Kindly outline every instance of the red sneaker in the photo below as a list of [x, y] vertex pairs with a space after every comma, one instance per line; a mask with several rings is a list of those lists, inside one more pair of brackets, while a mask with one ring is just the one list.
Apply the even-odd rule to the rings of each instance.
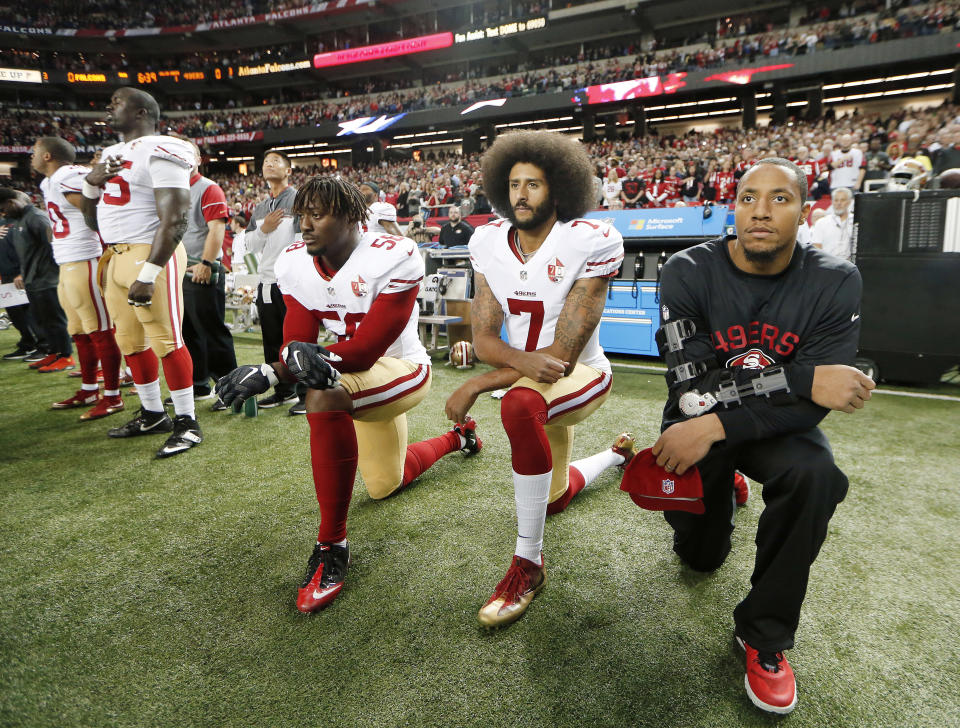
[[125, 410], [125, 405], [120, 395], [105, 396], [98, 400], [93, 408], [89, 410], [80, 416], [80, 420], [84, 421], [102, 418], [121, 411]]
[[135, 383], [132, 375], [125, 372], [121, 372], [119, 379], [119, 386], [124, 387], [134, 386]]
[[51, 364], [61, 357], [57, 354], [48, 354], [42, 358], [27, 365], [31, 368], [35, 370], [47, 365]]
[[736, 504], [739, 507], [743, 506], [747, 503], [750, 493], [750, 487], [749, 480], [739, 472], [735, 470], [734, 481], [734, 485]]
[[46, 373], [71, 370], [75, 368], [75, 362], [73, 357], [58, 357], [52, 362], [44, 366], [38, 367], [37, 371], [41, 373]]
[[97, 402], [99, 395], [97, 390], [87, 391], [80, 389], [74, 395], [64, 400], [52, 404], [50, 409], [65, 409], [83, 407], [88, 406]]
[[795, 707], [797, 702], [797, 694], [795, 676], [783, 652], [763, 651], [756, 650], [738, 636], [737, 641], [746, 653], [746, 663], [745, 686], [747, 694], [752, 703], [764, 711], [780, 714], [790, 713]]
[[545, 586], [546, 580], [545, 567], [520, 556], [515, 555], [505, 576], [497, 585], [494, 592], [478, 613], [478, 619], [485, 627], [498, 627], [507, 625], [520, 618], [524, 613], [536, 594]]
[[305, 576], [301, 586], [298, 591], [297, 607], [300, 612], [309, 613], [319, 610], [333, 602], [343, 588], [345, 577], [350, 560], [349, 545], [341, 546], [330, 543], [317, 543], [309, 560]]

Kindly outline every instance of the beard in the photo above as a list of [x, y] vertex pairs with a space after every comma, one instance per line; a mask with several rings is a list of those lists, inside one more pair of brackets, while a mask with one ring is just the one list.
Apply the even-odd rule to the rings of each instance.
[[781, 243], [774, 247], [759, 250], [755, 249], [749, 249], [746, 245], [742, 246], [744, 256], [749, 262], [761, 265], [773, 262], [785, 250], [794, 246], [794, 240], [786, 243]]
[[526, 209], [529, 209], [532, 215], [529, 219], [522, 221], [517, 220], [515, 208], [511, 206], [510, 211], [507, 216], [513, 226], [520, 230], [528, 230], [537, 228], [550, 219], [553, 212], [550, 201], [537, 207], [527, 206]]

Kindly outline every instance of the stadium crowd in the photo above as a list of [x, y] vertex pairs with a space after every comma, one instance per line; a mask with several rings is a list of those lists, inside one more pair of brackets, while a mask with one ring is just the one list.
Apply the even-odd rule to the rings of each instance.
[[[831, 154], [842, 151], [844, 134], [863, 155], [864, 180], [885, 179], [896, 162], [904, 156], [922, 157], [922, 164], [937, 172], [960, 165], [960, 106], [946, 105], [922, 111], [899, 111], [889, 115], [853, 114], [837, 119], [827, 116], [813, 123], [794, 119], [784, 126], [771, 125], [755, 129], [721, 128], [712, 133], [692, 132], [681, 137], [657, 135], [655, 131], [642, 138], [614, 141], [598, 141], [586, 145], [597, 169], [597, 207], [662, 207], [731, 202], [738, 179], [755, 160], [770, 156], [789, 157], [806, 167], [812, 197], [829, 196]], [[314, 175], [340, 175], [358, 184], [372, 180], [380, 187], [384, 200], [397, 207], [400, 218], [446, 216], [451, 205], [458, 205], [464, 214], [491, 212], [480, 182], [479, 156], [429, 151], [421, 160], [387, 161], [357, 168], [305, 166], [295, 168], [290, 181], [297, 187]], [[233, 211], [247, 213], [267, 193], [257, 175], [213, 175], [224, 190]]]
[[[168, 111], [197, 111], [167, 120], [171, 132], [193, 136], [312, 125], [326, 121], [342, 121], [369, 115], [409, 112], [461, 104], [491, 98], [570, 91], [581, 87], [678, 72], [691, 72], [753, 62], [758, 57], [792, 56], [960, 29], [960, 0], [947, 0], [887, 9], [881, 0], [863, 0], [830, 17], [829, 9], [812, 10], [805, 25], [776, 27], [753, 18], [727, 18], [718, 22], [713, 33], [697, 37], [657, 38], [643, 47], [639, 43], [619, 44], [607, 42], [582, 45], [577, 51], [534, 55], [517, 64], [495, 64], [446, 69], [436, 78], [369, 79], [352, 88], [275, 91], [271, 96], [239, 96], [224, 103], [190, 97], [168, 99]], [[283, 59], [304, 56], [295, 50], [300, 44], [222, 54], [213, 51], [186, 57], [185, 68]], [[42, 66], [48, 59], [55, 68], [70, 62], [68, 56], [55, 54], [38, 58], [34, 52], [0, 50], [0, 62], [12, 65]], [[130, 62], [125, 56], [82, 57], [83, 68], [114, 67]], [[78, 137], [97, 136], [88, 121], [70, 120], [66, 129]], [[71, 102], [60, 100], [37, 102], [37, 106], [63, 107]], [[32, 106], [31, 101], [22, 101], [23, 108]]]
[[[79, 3], [62, 0], [41, 0], [27, 5], [4, 7], [0, 12], [0, 23], [38, 28], [111, 29], [170, 27], [187, 26], [282, 12], [319, 4], [319, 0], [245, 0], [241, 3], [219, 2], [199, 4], [185, 0], [165, 0], [161, 4], [144, 0], [110, 0], [93, 3]], [[480, 23], [501, 22], [509, 18], [542, 13], [545, 4], [533, 0], [482, 0], [465, 9]]]

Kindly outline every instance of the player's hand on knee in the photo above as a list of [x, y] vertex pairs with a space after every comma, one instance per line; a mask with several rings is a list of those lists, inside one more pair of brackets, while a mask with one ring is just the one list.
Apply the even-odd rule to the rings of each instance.
[[551, 355], [536, 351], [531, 352], [524, 352], [524, 356], [513, 366], [525, 376], [537, 382], [554, 384], [565, 375], [567, 363]]
[[829, 409], [851, 413], [863, 407], [866, 401], [870, 399], [876, 386], [872, 379], [854, 367], [843, 365], [820, 365], [815, 367], [811, 398], [816, 404]]
[[279, 381], [272, 367], [266, 363], [259, 365], [245, 365], [238, 367], [218, 380], [215, 387], [215, 391], [222, 402], [229, 407], [235, 402], [242, 403], [251, 396], [256, 396], [264, 393], [272, 386], [276, 385]]
[[341, 357], [319, 345], [303, 342], [290, 342], [281, 353], [281, 358], [293, 375], [309, 388], [321, 390], [332, 388], [340, 379], [340, 374], [330, 363], [340, 361]]

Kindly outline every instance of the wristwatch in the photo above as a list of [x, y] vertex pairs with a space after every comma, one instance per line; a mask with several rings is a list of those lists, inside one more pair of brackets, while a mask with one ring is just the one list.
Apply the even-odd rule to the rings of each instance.
[[212, 269], [214, 264], [212, 262], [202, 258], [201, 263], [207, 267]]

